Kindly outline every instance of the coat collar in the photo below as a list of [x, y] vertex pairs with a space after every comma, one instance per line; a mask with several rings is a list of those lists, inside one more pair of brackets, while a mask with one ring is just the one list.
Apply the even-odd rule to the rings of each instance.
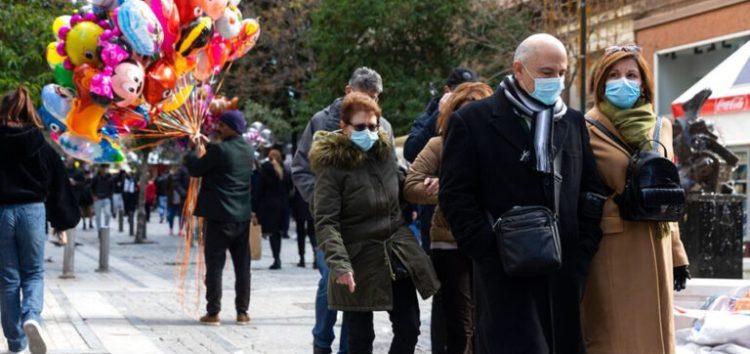
[[[586, 113], [586, 117], [594, 120], [600, 123], [616, 136], [623, 141], [625, 140], [618, 130], [610, 120], [595, 106], [590, 110]], [[630, 157], [630, 153], [617, 143], [608, 137], [606, 134], [595, 127], [588, 130], [591, 131], [602, 140], [611, 146], [620, 151], [627, 156]]]
[[373, 156], [378, 160], [383, 161], [393, 158], [392, 153], [392, 149], [389, 136], [382, 128], [378, 133], [379, 139], [370, 151], [366, 152], [354, 145], [350, 139], [339, 130], [331, 132], [323, 131], [316, 132], [313, 139], [313, 144], [309, 153], [310, 166], [312, 171], [316, 172], [325, 167], [333, 167], [349, 169], [362, 166], [369, 156]]

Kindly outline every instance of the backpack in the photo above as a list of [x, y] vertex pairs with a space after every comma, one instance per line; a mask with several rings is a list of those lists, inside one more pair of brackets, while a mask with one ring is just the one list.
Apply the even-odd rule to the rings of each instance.
[[[621, 216], [624, 220], [637, 221], [675, 222], [680, 220], [684, 212], [685, 200], [685, 193], [681, 186], [678, 170], [674, 163], [667, 156], [667, 148], [659, 141], [662, 117], [657, 118], [653, 139], [654, 148], [650, 150], [639, 149], [634, 150], [599, 122], [587, 117], [586, 121], [601, 131], [630, 154], [630, 161], [627, 169], [625, 187], [623, 193], [614, 196], [614, 200], [619, 207]], [[664, 149], [663, 155], [659, 151], [659, 146]]]

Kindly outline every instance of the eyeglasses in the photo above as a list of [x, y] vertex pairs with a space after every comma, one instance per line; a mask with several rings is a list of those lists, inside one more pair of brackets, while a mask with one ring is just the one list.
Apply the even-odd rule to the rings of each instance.
[[354, 130], [357, 131], [362, 131], [366, 129], [373, 132], [377, 131], [379, 128], [379, 124], [366, 124], [362, 123], [362, 124], [351, 125]]
[[610, 55], [617, 52], [622, 51], [628, 53], [634, 53], [639, 54], [642, 52], [642, 48], [640, 46], [636, 45], [626, 45], [622, 46], [614, 45], [616, 46], [611, 46], [606, 49], [605, 50], [605, 55]]

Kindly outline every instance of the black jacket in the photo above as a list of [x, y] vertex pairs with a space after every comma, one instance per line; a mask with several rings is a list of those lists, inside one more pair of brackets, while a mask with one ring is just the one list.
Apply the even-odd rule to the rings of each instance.
[[45, 202], [47, 218], [55, 229], [66, 230], [75, 227], [80, 219], [80, 212], [64, 165], [60, 157], [45, 140], [40, 130], [35, 127], [15, 128], [0, 126], [0, 205], [23, 204]]
[[435, 96], [428, 104], [423, 113], [415, 119], [409, 134], [404, 144], [403, 151], [404, 158], [411, 163], [413, 163], [417, 156], [422, 150], [430, 139], [436, 135], [436, 124], [439, 113], [438, 109], [439, 105], [440, 96]]
[[561, 269], [547, 276], [535, 277], [509, 277], [503, 271], [498, 250], [487, 212], [497, 217], [515, 206], [542, 205], [554, 210], [554, 181], [551, 175], [539, 173], [520, 157], [531, 150], [532, 134], [524, 132], [521, 119], [501, 91], [492, 96], [464, 107], [452, 115], [445, 140], [440, 179], [439, 204], [462, 251], [473, 259], [477, 315], [477, 353], [584, 353], [585, 349], [581, 331], [579, 303], [588, 266], [601, 238], [600, 217], [587, 217], [582, 214], [586, 192], [592, 190], [601, 193], [601, 187], [583, 116], [580, 112], [569, 110], [554, 126], [554, 145], [562, 150], [562, 183], [559, 220], [563, 262]]
[[92, 180], [91, 187], [92, 191], [94, 195], [97, 199], [108, 199], [112, 198], [114, 190], [114, 180], [112, 176], [108, 173], [101, 175], [97, 173]]
[[279, 179], [273, 166], [269, 160], [261, 165], [256, 185], [253, 191], [253, 209], [257, 216], [262, 229], [263, 233], [273, 233], [281, 231], [283, 224], [285, 212], [289, 204], [289, 196], [292, 189], [291, 172], [286, 168], [284, 168], [283, 179]]

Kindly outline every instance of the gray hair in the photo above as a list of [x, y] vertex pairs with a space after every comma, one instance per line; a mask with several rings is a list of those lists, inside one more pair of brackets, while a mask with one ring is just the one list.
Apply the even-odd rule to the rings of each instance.
[[358, 91], [381, 94], [383, 90], [382, 77], [375, 71], [367, 67], [360, 67], [354, 71], [348, 83], [351, 88]]
[[516, 49], [513, 60], [523, 63], [527, 62], [529, 58], [535, 55], [540, 44], [548, 44], [557, 47], [564, 52], [567, 51], [563, 43], [558, 38], [546, 33], [538, 33], [530, 36], [523, 40]]

